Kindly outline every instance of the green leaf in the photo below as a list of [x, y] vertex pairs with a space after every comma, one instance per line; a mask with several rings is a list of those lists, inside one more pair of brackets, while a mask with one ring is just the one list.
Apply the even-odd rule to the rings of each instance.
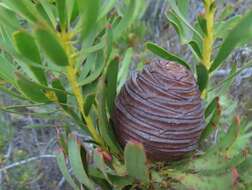
[[66, 10], [67, 16], [67, 22], [69, 27], [71, 22], [71, 21], [75, 19], [76, 15], [76, 14], [80, 13], [78, 11], [78, 4], [76, 0], [70, 0], [72, 1], [67, 0], [66, 3], [66, 8], [67, 12]]
[[102, 6], [103, 7], [99, 14], [98, 19], [99, 20], [106, 16], [113, 7], [115, 5], [116, 1], [117, 0], [107, 0], [106, 2], [105, 0]]
[[203, 92], [203, 90], [207, 88], [208, 80], [209, 78], [207, 69], [204, 65], [200, 63], [201, 64], [196, 65], [197, 81], [197, 83], [201, 92]]
[[71, 107], [67, 105], [67, 94], [64, 87], [59, 79], [53, 79], [52, 82], [52, 87], [57, 90], [54, 90], [54, 91], [59, 103], [59, 104], [62, 108], [73, 120], [76, 124], [80, 126], [83, 131], [88, 135], [89, 135], [89, 133], [86, 127], [84, 127], [84, 123], [83, 122], [78, 115]]
[[228, 76], [217, 85], [216, 86], [216, 87], [209, 89], [208, 92], [215, 91], [215, 94], [221, 95], [227, 89], [238, 74], [239, 74], [246, 69], [250, 67], [251, 67], [252, 63], [252, 61], [248, 61], [250, 62], [244, 64], [241, 68], [237, 69], [237, 66], [232, 66], [231, 70]]
[[201, 136], [200, 137], [200, 142], [203, 143], [215, 130], [216, 129], [220, 119], [220, 110], [216, 107], [213, 111], [207, 119], [206, 117], [206, 124], [207, 122], [206, 126], [202, 132]]
[[19, 73], [16, 73], [17, 77], [16, 81], [19, 88], [24, 94], [26, 96], [33, 101], [41, 103], [48, 103], [51, 101], [46, 97], [45, 92], [46, 89], [42, 87], [38, 84], [34, 82], [30, 81], [30, 80], [23, 76]]
[[49, 0], [40, 0], [39, 2], [48, 16], [50, 20], [50, 21], [52, 24], [54, 28], [56, 28], [57, 22], [56, 23], [56, 18], [54, 14], [52, 6], [48, 1]]
[[79, 145], [74, 137], [70, 136], [68, 140], [68, 146], [69, 158], [73, 171], [74, 174], [80, 183], [84, 184], [87, 188], [91, 190], [95, 189], [95, 187], [93, 183], [89, 178], [87, 174], [83, 165], [83, 164], [87, 164], [82, 162], [81, 154], [80, 149], [80, 145]]
[[115, 26], [114, 33], [114, 38], [117, 39], [121, 36], [121, 35], [134, 21], [137, 17], [137, 16], [141, 10], [142, 6], [143, 6], [141, 0], [133, 0], [129, 1], [129, 4], [125, 13], [119, 23]]
[[95, 95], [90, 95], [86, 97], [85, 100], [84, 109], [85, 115], [88, 115], [91, 109], [91, 108], [95, 101]]
[[224, 20], [228, 17], [233, 13], [234, 13], [234, 8], [235, 8], [233, 4], [226, 4], [223, 10], [222, 11], [222, 12], [219, 18], [220, 20]]
[[[61, 29], [61, 30], [65, 31], [67, 27], [67, 19], [66, 0], [56, 0], [56, 3], [57, 11], [60, 23]], [[70, 0], [72, 1], [74, 0]]]
[[105, 39], [106, 41], [105, 46], [105, 50], [106, 60], [109, 60], [110, 56], [112, 52], [113, 44], [113, 34], [112, 27], [111, 29], [109, 25], [106, 31], [106, 35]]
[[81, 20], [80, 21], [82, 24], [82, 28], [81, 37], [84, 41], [88, 36], [90, 31], [96, 26], [96, 22], [98, 17], [98, 15], [100, 8], [100, 0], [77, 0], [79, 8], [80, 16]]
[[240, 131], [240, 125], [237, 120], [237, 118], [234, 118], [234, 119], [227, 132], [223, 138], [221, 138], [221, 142], [218, 144], [218, 148], [221, 150], [225, 150], [229, 148], [235, 141], [239, 135]]
[[197, 20], [199, 24], [201, 30], [206, 37], [208, 35], [207, 26], [207, 22], [205, 18], [204, 17], [200, 15], [200, 16], [197, 17]]
[[179, 37], [182, 44], [187, 44], [191, 39], [192, 35], [190, 31], [190, 30], [187, 29], [180, 21], [177, 17], [175, 13], [172, 11], [171, 11], [166, 15], [168, 20], [171, 24], [172, 24], [176, 31]]
[[45, 28], [42, 28], [40, 27], [35, 30], [35, 35], [38, 42], [40, 46], [51, 60], [57, 65], [60, 66], [67, 66], [68, 64], [68, 58], [66, 52], [65, 52], [63, 47], [58, 38], [50, 31]]
[[215, 37], [216, 38], [225, 39], [231, 31], [240, 21], [242, 17], [239, 15], [235, 16], [230, 18], [230, 19], [223, 21], [217, 22], [215, 25], [214, 33]]
[[164, 59], [169, 61], [173, 61], [180, 64], [184, 66], [190, 70], [190, 66], [181, 58], [174, 54], [168, 52], [163, 48], [160, 47], [156, 44], [149, 42], [147, 42], [146, 45], [147, 48], [153, 53], [159, 56]]
[[[42, 64], [39, 50], [34, 39], [28, 32], [24, 31], [18, 31], [13, 34], [14, 41], [16, 46], [18, 50], [22, 55], [36, 64], [42, 65], [40, 64]], [[34, 67], [28, 65], [31, 70], [40, 83], [46, 85], [47, 87], [47, 80], [44, 73], [43, 69]]]
[[94, 166], [100, 170], [104, 176], [104, 177], [108, 183], [112, 185], [112, 181], [111, 183], [109, 176], [108, 178], [108, 174], [115, 174], [114, 171], [110, 170], [112, 169], [108, 167], [105, 162], [103, 157], [102, 153], [97, 151], [98, 150], [94, 150], [93, 155]]
[[146, 157], [143, 146], [142, 144], [134, 142], [128, 142], [125, 148], [124, 153], [125, 164], [127, 169], [128, 175], [135, 178], [136, 179], [144, 182], [148, 182], [148, 169], [146, 163]]
[[37, 14], [36, 16], [37, 10], [36, 12], [35, 6], [31, 1], [27, 0], [4, 0], [3, 3], [12, 10], [17, 13], [21, 15], [32, 23], [37, 22]]
[[4, 79], [6, 81], [12, 83], [10, 84], [15, 84], [15, 81], [13, 75], [14, 77], [14, 73], [16, 69], [14, 65], [6, 58], [2, 55], [0, 53], [0, 78]]
[[[103, 70], [104, 70], [105, 64], [104, 56], [103, 55], [102, 51], [99, 51], [97, 54], [96, 66], [94, 72], [93, 72], [87, 77], [82, 80], [78, 80], [80, 81], [78, 82], [80, 86], [83, 86], [88, 84], [94, 81], [101, 75]], [[90, 66], [91, 68], [91, 65], [87, 65], [88, 67]], [[90, 64], [92, 64], [91, 62]]]
[[177, 6], [177, 2], [179, 1], [175, 0], [169, 0], [169, 5], [171, 6], [173, 13], [174, 11], [174, 17], [175, 15], [181, 24], [181, 26], [185, 29], [189, 28], [188, 29], [190, 30], [201, 39], [202, 39], [202, 37], [200, 33], [194, 28], [190, 25], [190, 24], [186, 19], [184, 15], [182, 14], [185, 14], [181, 12], [181, 7], [178, 7], [179, 3], [180, 4], [179, 2]]
[[123, 189], [125, 187], [133, 184], [134, 183], [134, 179], [130, 177], [126, 176], [120, 177], [122, 176], [112, 175], [108, 175], [108, 177], [115, 188], [119, 189]]
[[192, 41], [189, 42], [189, 44], [191, 47], [194, 53], [195, 53], [199, 60], [203, 59], [202, 58], [202, 53], [200, 48], [197, 42], [192, 40]]
[[128, 48], [125, 54], [121, 64], [120, 67], [118, 75], [118, 83], [117, 92], [119, 92], [121, 88], [127, 79], [129, 72], [129, 68], [132, 61], [133, 54], [133, 50], [132, 48]]
[[214, 113], [212, 112], [216, 109], [218, 102], [219, 104], [219, 97], [215, 97], [209, 104], [205, 110], [205, 118], [209, 118], [207, 117], [212, 113]]
[[251, 39], [252, 39], [252, 21], [251, 23], [252, 17], [252, 11], [247, 14], [247, 15], [243, 17], [239, 23], [232, 29], [220, 48], [219, 52], [217, 53], [216, 57], [209, 70], [209, 72], [212, 72], [217, 69], [230, 54], [233, 49], [239, 44], [244, 43]]
[[186, 18], [188, 17], [189, 11], [189, 1], [187, 0], [177, 0], [177, 5], [182, 15]]
[[98, 115], [98, 125], [100, 133], [108, 147], [109, 147], [111, 152], [117, 154], [119, 153], [119, 148], [112, 129], [110, 125], [109, 124], [107, 115], [106, 104], [106, 99], [105, 95], [106, 95], [105, 87], [106, 73], [104, 73], [99, 80], [97, 87], [96, 99], [99, 106], [97, 107]]
[[61, 90], [62, 91], [55, 91], [55, 93], [59, 102], [63, 104], [66, 104], [67, 102], [67, 94], [64, 92], [65, 90], [59, 79], [53, 79], [52, 82], [52, 86], [53, 88]]
[[40, 14], [40, 15], [48, 24], [48, 26], [52, 26], [50, 27], [54, 28], [54, 26], [52, 22], [51, 21], [51, 20], [48, 15], [47, 12], [46, 12], [41, 4], [42, 3], [36, 3], [36, 8]]
[[245, 161], [241, 164], [238, 167], [238, 173], [240, 174], [239, 177], [242, 182], [243, 183], [245, 184], [248, 190], [251, 188], [252, 182], [252, 174], [251, 176], [252, 170], [252, 157], [250, 154]]
[[[232, 179], [231, 172], [227, 174], [218, 175], [212, 176], [205, 176], [198, 174], [194, 174], [178, 172], [173, 177], [186, 187], [184, 188], [187, 189], [192, 189], [211, 190], [215, 190], [220, 188], [224, 190], [232, 189]], [[176, 189], [185, 189], [183, 188], [177, 187]]]
[[106, 79], [106, 100], [108, 109], [110, 114], [112, 113], [114, 106], [114, 102], [116, 97], [117, 91], [117, 80], [119, 65], [119, 60], [118, 58], [114, 58], [110, 63], [107, 70]]
[[5, 88], [5, 87], [0, 85], [0, 91], [1, 91], [11, 96], [12, 98], [16, 98], [22, 100], [27, 100], [27, 98], [18, 94], [14, 92], [10, 89], [9, 88]]
[[63, 152], [60, 152], [56, 154], [57, 163], [61, 172], [68, 183], [72, 186], [74, 190], [80, 190], [78, 186], [77, 186], [69, 173], [65, 162], [65, 158]]
[[1, 7], [1, 3], [0, 6], [0, 25], [4, 26], [5, 29], [9, 28], [13, 30], [11, 31], [17, 31], [20, 26], [15, 13], [14, 13], [8, 9], [4, 7]]

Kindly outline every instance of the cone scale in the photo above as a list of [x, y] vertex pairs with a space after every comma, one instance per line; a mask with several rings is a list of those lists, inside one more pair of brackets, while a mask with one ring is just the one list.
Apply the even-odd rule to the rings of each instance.
[[183, 66], [172, 62], [156, 61], [145, 66], [142, 72], [138, 73], [133, 73], [129, 80], [125, 83], [116, 99], [113, 116], [113, 120], [117, 137], [123, 147], [127, 142], [132, 140], [142, 143], [145, 149], [148, 158], [157, 161], [165, 161], [179, 159], [184, 157], [196, 149], [200, 135], [204, 126], [204, 115], [202, 103], [198, 87], [191, 71], [190, 71]]

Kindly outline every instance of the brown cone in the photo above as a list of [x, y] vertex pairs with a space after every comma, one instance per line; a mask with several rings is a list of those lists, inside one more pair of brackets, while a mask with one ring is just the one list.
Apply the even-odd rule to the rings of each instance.
[[197, 146], [198, 140], [204, 126], [204, 119], [203, 108], [198, 87], [192, 73], [183, 66], [172, 62], [158, 61], [145, 66], [144, 70], [140, 73], [134, 73], [128, 81], [126, 82], [116, 100], [115, 109], [113, 115], [113, 121], [115, 125], [116, 134], [120, 142], [124, 146], [130, 140], [134, 140], [142, 143], [149, 159], [160, 161], [164, 161], [178, 159], [183, 157], [188, 153], [192, 152]]

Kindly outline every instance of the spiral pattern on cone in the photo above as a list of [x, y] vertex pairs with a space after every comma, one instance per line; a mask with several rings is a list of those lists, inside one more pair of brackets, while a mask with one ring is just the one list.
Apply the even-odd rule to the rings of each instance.
[[124, 146], [130, 140], [134, 140], [143, 144], [147, 155], [149, 159], [160, 161], [164, 161], [178, 159], [193, 151], [197, 146], [198, 140], [204, 126], [204, 115], [202, 103], [198, 87], [191, 71], [190, 71], [183, 66], [172, 62], [157, 61], [145, 66], [141, 73], [133, 73], [129, 80], [125, 84], [122, 88], [116, 100], [113, 116], [113, 121], [115, 125], [115, 131], [119, 141]]

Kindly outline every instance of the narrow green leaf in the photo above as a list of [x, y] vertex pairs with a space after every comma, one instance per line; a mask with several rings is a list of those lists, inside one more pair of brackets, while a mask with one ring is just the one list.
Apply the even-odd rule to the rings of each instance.
[[105, 74], [107, 73], [104, 73], [99, 80], [97, 87], [96, 99], [98, 104], [99, 105], [97, 109], [98, 113], [98, 125], [100, 133], [108, 147], [109, 147], [112, 153], [118, 154], [119, 152], [119, 148], [112, 129], [110, 125], [109, 125], [106, 108], [106, 103], [105, 92], [106, 94], [105, 87], [105, 82], [106, 78]]
[[135, 178], [135, 179], [143, 181], [143, 182], [147, 182], [148, 180], [148, 169], [146, 163], [146, 157], [143, 146], [142, 144], [134, 142], [128, 142], [125, 148], [124, 153], [125, 164], [127, 169], [128, 175]]
[[194, 189], [209, 190], [214, 190], [219, 189], [219, 187], [224, 190], [232, 189], [232, 179], [231, 172], [226, 174], [210, 176], [206, 176], [195, 173], [197, 174], [194, 174], [188, 173], [176, 172], [175, 176], [174, 174], [174, 179], [178, 180], [178, 181], [185, 186], [182, 188], [180, 187], [182, 186], [177, 186], [176, 189]]
[[78, 186], [77, 186], [69, 173], [65, 162], [65, 158], [63, 152], [60, 152], [56, 154], [57, 163], [61, 172], [68, 183], [72, 186], [74, 190], [80, 190]]
[[120, 67], [118, 75], [118, 81], [117, 92], [119, 92], [121, 88], [127, 79], [127, 78], [129, 74], [129, 68], [132, 61], [133, 54], [133, 50], [132, 48], [128, 48], [125, 54], [121, 64]]
[[27, 98], [14, 92], [10, 89], [0, 85], [0, 91], [1, 91], [9, 95], [13, 98], [16, 98], [22, 100], [27, 100]]
[[201, 92], [203, 92], [203, 91], [207, 86], [208, 82], [208, 78], [209, 78], [207, 69], [204, 65], [200, 63], [200, 65], [199, 63], [196, 67], [197, 79], [197, 83]]
[[228, 17], [233, 13], [234, 13], [234, 8], [235, 8], [233, 4], [226, 4], [226, 5], [222, 11], [220, 17], [219, 18], [220, 20], [224, 20]]
[[117, 39], [121, 36], [121, 35], [127, 28], [128, 27], [132, 24], [138, 13], [135, 11], [139, 10], [139, 6], [141, 6], [140, 4], [140, 0], [133, 0], [129, 1], [129, 6], [128, 4], [127, 10], [123, 16], [123, 17], [120, 21], [116, 26], [114, 30], [114, 38]]
[[199, 15], [197, 18], [197, 20], [199, 24], [200, 28], [205, 36], [209, 35], [208, 34], [207, 27], [207, 21], [206, 20], [203, 16]]
[[113, 7], [115, 5], [116, 1], [117, 0], [107, 0], [106, 2], [105, 0], [102, 6], [103, 7], [101, 11], [100, 12], [99, 17], [98, 15], [98, 20], [99, 20], [106, 16]]
[[50, 27], [55, 28], [54, 24], [52, 23], [50, 18], [47, 13], [44, 9], [41, 3], [36, 3], [36, 8], [38, 12], [39, 12], [41, 17], [48, 23], [48, 26], [52, 26]]
[[172, 24], [176, 31], [179, 37], [182, 44], [186, 44], [191, 40], [192, 36], [191, 31], [186, 27], [181, 22], [177, 17], [175, 13], [172, 11], [170, 11], [166, 16], [169, 22]]
[[66, 113], [72, 118], [75, 123], [81, 127], [88, 136], [89, 134], [89, 133], [86, 127], [84, 127], [84, 123], [83, 122], [78, 115], [71, 107], [67, 105], [67, 94], [64, 87], [59, 79], [53, 79], [52, 82], [52, 87], [57, 90], [54, 90], [54, 91], [59, 103], [59, 104]]
[[122, 176], [112, 175], [108, 175], [108, 177], [115, 188], [120, 189], [126, 188], [125, 187], [133, 184], [134, 182], [134, 178], [126, 176], [120, 177]]
[[239, 44], [244, 43], [251, 39], [252, 39], [252, 21], [251, 23], [252, 17], [252, 11], [247, 14], [247, 15], [243, 17], [239, 23], [232, 29], [220, 48], [219, 52], [217, 53], [216, 57], [209, 70], [209, 72], [212, 72], [217, 69], [230, 54], [233, 49]]
[[104, 160], [102, 153], [97, 151], [97, 150], [98, 149], [94, 150], [93, 154], [94, 166], [101, 171], [104, 177], [108, 183], [112, 185], [112, 183], [109, 178], [108, 175], [109, 174], [115, 174], [113, 170], [107, 166]]
[[95, 64], [97, 60], [97, 53], [92, 53], [88, 55], [85, 61], [84, 66], [79, 70], [81, 70], [80, 72], [80, 76], [78, 80], [79, 82], [85, 79], [88, 75], [88, 74], [94, 70]]
[[106, 60], [109, 60], [110, 56], [112, 52], [113, 40], [113, 32], [111, 27], [109, 25], [106, 32], [106, 37], [105, 50]]
[[45, 95], [45, 90], [47, 90], [41, 87], [41, 86], [36, 83], [31, 81], [25, 77], [23, 76], [19, 73], [17, 73], [17, 77], [16, 82], [21, 91], [22, 92], [23, 92], [25, 96], [26, 96], [33, 101], [41, 103], [49, 103], [50, 101]]
[[66, 3], [66, 8], [67, 12], [66, 10], [67, 16], [67, 22], [69, 27], [71, 22], [73, 19], [75, 19], [75, 17], [76, 11], [78, 15], [78, 5], [76, 0], [70, 0], [72, 1], [67, 0]]
[[52, 86], [53, 88], [61, 90], [62, 91], [56, 91], [55, 93], [59, 102], [63, 104], [66, 104], [67, 102], [67, 94], [64, 92], [65, 90], [59, 79], [53, 79], [52, 82]]
[[[22, 55], [36, 64], [42, 65], [40, 64], [42, 64], [40, 55], [39, 50], [34, 39], [28, 32], [24, 31], [18, 31], [13, 34], [14, 41], [16, 46], [18, 50]], [[29, 66], [31, 70], [40, 83], [46, 85], [47, 87], [47, 80], [44, 73], [43, 69], [30, 66]]]
[[112, 113], [114, 107], [114, 103], [117, 92], [117, 79], [119, 66], [119, 62], [118, 58], [114, 58], [110, 63], [108, 67], [106, 79], [106, 100], [108, 109], [110, 114]]
[[[100, 51], [97, 53], [96, 66], [94, 72], [92, 72], [89, 76], [82, 80], [79, 80], [79, 85], [82, 86], [86, 85], [92, 82], [98, 78], [101, 74], [104, 69], [105, 65], [105, 61], [104, 58], [103, 53], [104, 52]], [[87, 65], [90, 66], [92, 65]], [[91, 62], [90, 64], [92, 64]]]
[[215, 89], [215, 93], [219, 95], [224, 94], [221, 92], [225, 91], [220, 89], [222, 88], [227, 89], [227, 88], [232, 82], [235, 78], [239, 74], [247, 68], [251, 67], [252, 63], [252, 61], [247, 62], [249, 63], [244, 64], [241, 68], [237, 69], [237, 66], [232, 66], [232, 68], [229, 74], [226, 79], [225, 79], [219, 83], [216, 87], [209, 89], [208, 92], [214, 91]]
[[52, 6], [48, 1], [49, 0], [40, 0], [39, 2], [50, 19], [50, 21], [52, 24], [54, 28], [56, 28], [56, 24], [57, 24], [55, 15], [54, 14]]
[[160, 47], [156, 44], [149, 42], [147, 42], [146, 45], [147, 48], [153, 53], [157, 55], [166, 60], [173, 61], [178, 63], [184, 66], [189, 69], [190, 69], [190, 66], [181, 58], [174, 54], [168, 52], [163, 48]]
[[86, 97], [85, 100], [84, 109], [85, 115], [88, 115], [93, 104], [94, 104], [95, 100], [95, 95], [90, 95]]
[[89, 33], [96, 25], [96, 20], [97, 22], [98, 15], [100, 8], [100, 0], [84, 0], [86, 1], [81, 0], [77, 0], [78, 3], [81, 20], [82, 26], [81, 38], [84, 39], [86, 39], [89, 34]]
[[28, 0], [4, 0], [3, 3], [12, 10], [17, 13], [18, 13], [28, 20], [33, 23], [37, 21], [35, 5], [30, 1]]
[[85, 170], [85, 168], [83, 164], [87, 164], [82, 162], [81, 154], [80, 149], [80, 145], [79, 145], [74, 137], [70, 136], [68, 140], [68, 144], [69, 158], [75, 177], [77, 178], [80, 183], [84, 184], [87, 188], [91, 190], [95, 189], [95, 187], [93, 183], [89, 178]]
[[216, 108], [219, 101], [219, 97], [215, 97], [208, 105], [206, 109], [205, 110], [205, 118], [209, 118], [208, 117], [212, 112], [213, 114], [213, 112]]
[[8, 9], [4, 7], [1, 7], [1, 4], [0, 6], [0, 25], [4, 26], [5, 29], [8, 28], [12, 29], [14, 31], [18, 30], [18, 29], [20, 26], [15, 13], [14, 13]]
[[14, 73], [16, 69], [14, 65], [7, 59], [2, 55], [0, 53], [0, 78], [4, 79], [6, 81], [12, 83], [10, 84], [15, 84], [15, 81], [13, 75], [14, 77]]
[[169, 0], [169, 4], [174, 12], [176, 16], [180, 21], [182, 24], [183, 22], [184, 27], [187, 27], [189, 29], [196, 35], [201, 39], [203, 39], [200, 33], [192, 27], [188, 21], [187, 21], [180, 9], [177, 5], [177, 0]]
[[[67, 19], [66, 0], [56, 0], [56, 3], [57, 11], [60, 23], [61, 29], [64, 31], [66, 29], [67, 25]], [[72, 1], [74, 0], [70, 0]]]
[[230, 19], [223, 21], [217, 22], [214, 27], [214, 32], [215, 38], [225, 39], [231, 31], [240, 21], [242, 17], [239, 15], [235, 16], [230, 18]]
[[197, 42], [192, 40], [192, 41], [189, 42], [189, 44], [198, 58], [200, 61], [202, 58], [202, 53], [200, 48]]
[[61, 66], [67, 66], [68, 64], [68, 58], [66, 53], [62, 45], [59, 41], [57, 37], [50, 31], [45, 28], [41, 28], [41, 27], [35, 30], [36, 39], [38, 40], [40, 47], [44, 50], [47, 55], [56, 65]]
[[207, 119], [206, 117], [206, 125], [200, 137], [200, 142], [203, 143], [215, 130], [216, 129], [220, 119], [220, 112], [218, 108], [216, 107], [213, 111], [208, 117]]
[[177, 5], [182, 15], [186, 18], [188, 17], [189, 11], [189, 1], [187, 0], [177, 0]]
[[251, 176], [252, 170], [252, 157], [250, 154], [245, 161], [241, 164], [238, 167], [238, 171], [240, 180], [246, 185], [246, 189], [248, 190], [251, 189], [252, 185], [252, 174]]
[[235, 141], [239, 135], [240, 129], [240, 125], [237, 120], [237, 118], [234, 118], [234, 119], [228, 130], [226, 134], [221, 140], [222, 141], [218, 144], [218, 148], [221, 150], [225, 150], [229, 148]]

